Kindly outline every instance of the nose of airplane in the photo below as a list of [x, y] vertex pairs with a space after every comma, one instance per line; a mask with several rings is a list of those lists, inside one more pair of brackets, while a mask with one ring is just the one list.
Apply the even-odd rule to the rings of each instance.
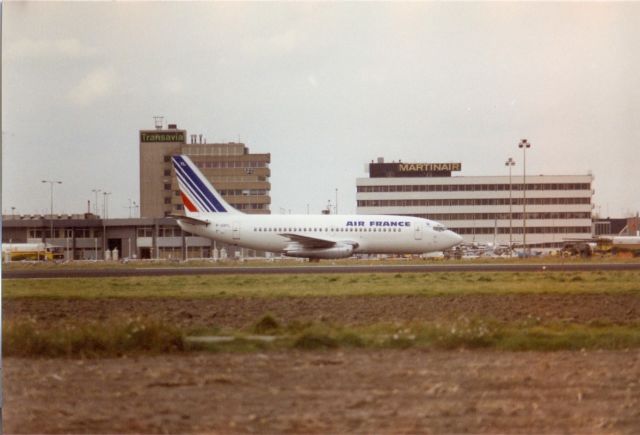
[[449, 243], [450, 243], [449, 247], [453, 247], [459, 244], [463, 241], [463, 238], [459, 235], [453, 231], [447, 230], [447, 238]]

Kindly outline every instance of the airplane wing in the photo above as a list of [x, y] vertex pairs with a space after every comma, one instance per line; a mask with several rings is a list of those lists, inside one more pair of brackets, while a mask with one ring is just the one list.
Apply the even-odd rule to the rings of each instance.
[[354, 249], [358, 247], [359, 243], [352, 241], [345, 240], [337, 241], [330, 240], [319, 238], [287, 233], [282, 233], [279, 235], [289, 238], [291, 241], [299, 244], [305, 248], [312, 249], [328, 248], [333, 247], [339, 244], [346, 245], [351, 245]]
[[597, 238], [599, 237], [593, 237], [589, 238], [563, 238], [563, 241], [572, 242], [593, 242], [603, 239], [608, 239], [604, 237]]
[[342, 240], [338, 241], [287, 233], [280, 233], [279, 235], [287, 238], [291, 241], [283, 250], [284, 254], [291, 257], [322, 258], [328, 259], [337, 258], [347, 258], [353, 255], [354, 251], [359, 245], [356, 241]]
[[188, 224], [195, 225], [202, 225], [207, 226], [211, 223], [208, 221], [195, 218], [179, 215], [170, 215], [169, 217], [182, 221]]
[[336, 242], [334, 241], [318, 238], [287, 233], [282, 233], [279, 235], [289, 238], [291, 241], [296, 242], [303, 246], [303, 247], [311, 249], [316, 248], [329, 248], [335, 246]]

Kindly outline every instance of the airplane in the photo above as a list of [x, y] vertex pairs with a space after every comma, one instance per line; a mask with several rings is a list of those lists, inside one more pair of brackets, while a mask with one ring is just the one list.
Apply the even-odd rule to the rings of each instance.
[[633, 252], [636, 256], [640, 254], [640, 236], [636, 235], [637, 236], [614, 236], [609, 238], [612, 249], [619, 251], [629, 251]]
[[566, 239], [565, 248], [567, 251], [578, 253], [585, 256], [590, 256], [594, 251], [609, 252], [616, 254], [619, 252], [629, 252], [634, 256], [640, 256], [640, 235], [632, 236], [621, 236], [623, 235], [611, 236], [602, 235], [589, 239]]
[[173, 216], [184, 231], [232, 245], [258, 250], [280, 253], [288, 257], [307, 258], [311, 260], [348, 258], [356, 254], [419, 254], [448, 249], [460, 243], [463, 238], [436, 221], [416, 217], [385, 215], [259, 215], [245, 214], [230, 206], [202, 174], [188, 156], [178, 155], [171, 158], [175, 170], [184, 207], [185, 215]]
[[445, 252], [445, 258], [465, 259], [486, 258], [509, 257], [513, 257], [517, 255], [513, 247], [505, 244], [495, 244], [491, 242], [481, 243], [483, 242], [473, 242], [471, 243], [463, 243]]

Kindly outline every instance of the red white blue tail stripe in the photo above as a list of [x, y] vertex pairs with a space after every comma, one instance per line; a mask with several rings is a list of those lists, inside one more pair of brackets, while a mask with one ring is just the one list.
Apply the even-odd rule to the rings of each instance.
[[223, 213], [236, 212], [218, 193], [188, 157], [184, 155], [172, 156], [172, 161], [178, 181], [184, 206], [187, 211], [193, 213]]

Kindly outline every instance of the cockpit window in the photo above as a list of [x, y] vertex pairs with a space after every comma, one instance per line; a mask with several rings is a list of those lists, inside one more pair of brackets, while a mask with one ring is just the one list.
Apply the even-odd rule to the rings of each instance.
[[434, 228], [435, 231], [442, 232], [446, 231], [446, 228], [442, 225], [435, 225]]

